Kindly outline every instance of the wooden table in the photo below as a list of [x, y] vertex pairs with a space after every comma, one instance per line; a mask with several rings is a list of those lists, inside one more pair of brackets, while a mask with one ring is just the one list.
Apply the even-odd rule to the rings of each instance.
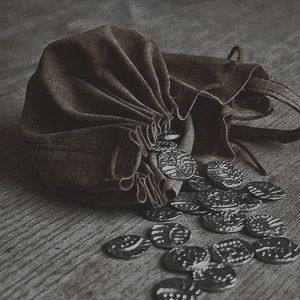
[[[165, 270], [159, 262], [164, 251], [154, 248], [147, 255], [131, 261], [119, 261], [106, 256], [101, 251], [102, 244], [113, 236], [130, 233], [146, 234], [152, 224], [136, 214], [132, 207], [116, 207], [93, 209], [74, 204], [49, 192], [42, 184], [27, 156], [18, 127], [28, 78], [33, 72], [44, 47], [53, 40], [90, 29], [108, 23], [129, 26], [151, 37], [165, 50], [225, 57], [232, 46], [238, 43], [246, 49], [246, 60], [262, 63], [266, 69], [296, 90], [300, 91], [300, 1], [253, 0], [249, 1], [221, 1], [163, 0], [125, 1], [119, 0], [97, 1], [61, 0], [39, 1], [1, 0], [0, 5], [0, 148], [0, 299], [99, 299], [108, 300], [123, 299], [128, 300], [151, 299], [151, 287], [161, 279], [176, 275]], [[265, 204], [261, 211], [281, 216], [288, 227], [288, 237], [300, 244], [300, 203], [299, 199], [300, 159], [299, 143], [280, 145], [272, 143], [249, 144], [271, 174], [266, 178], [286, 188], [288, 198], [281, 202]], [[238, 269], [239, 282], [238, 287], [227, 292], [218, 294], [203, 294], [201, 299], [228, 299], [232, 300], [273, 299], [300, 299], [300, 262], [288, 265], [274, 265], [256, 262]], [[230, 236], [210, 233], [201, 227], [197, 217], [184, 216], [179, 221], [191, 229], [193, 235], [192, 244], [206, 246]], [[294, 113], [286, 114], [286, 109], [278, 106], [277, 113], [264, 120], [264, 126], [295, 127], [300, 122]], [[239, 151], [238, 164], [250, 179], [258, 177], [246, 156]], [[251, 241], [255, 240], [244, 234], [234, 234], [229, 237], [239, 236]]]

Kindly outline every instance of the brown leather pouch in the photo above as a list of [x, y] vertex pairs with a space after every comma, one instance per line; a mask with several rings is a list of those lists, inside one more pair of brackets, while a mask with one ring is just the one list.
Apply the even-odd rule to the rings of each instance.
[[172, 127], [182, 135], [177, 146], [195, 157], [200, 168], [206, 155], [221, 155], [231, 159], [235, 156], [229, 141], [261, 139], [288, 142], [299, 139], [299, 129], [289, 132], [271, 129], [252, 128], [233, 124], [233, 119], [239, 117], [235, 114], [241, 108], [246, 108], [261, 117], [270, 112], [270, 97], [286, 103], [299, 112], [299, 97], [281, 84], [271, 80], [266, 72], [258, 64], [247, 64], [230, 59], [238, 48], [234, 48], [228, 59], [165, 53], [161, 52], [153, 41], [134, 31], [117, 27], [103, 26], [97, 29], [75, 36], [53, 42], [44, 51], [36, 71], [29, 80], [21, 123], [21, 128], [33, 162], [46, 185], [55, 191], [72, 198], [92, 205], [102, 205], [150, 202], [154, 205], [164, 205], [168, 199], [178, 193], [182, 183], [165, 177], [157, 166], [157, 155], [150, 150], [158, 135]]

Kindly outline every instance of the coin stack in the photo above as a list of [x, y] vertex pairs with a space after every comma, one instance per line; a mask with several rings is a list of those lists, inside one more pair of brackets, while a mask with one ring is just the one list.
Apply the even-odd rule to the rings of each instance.
[[[193, 192], [180, 192], [176, 198], [170, 200], [167, 206], [156, 208], [148, 206], [144, 210], [144, 216], [149, 220], [158, 223], [151, 228], [150, 239], [135, 235], [119, 236], [107, 242], [104, 247], [107, 254], [120, 259], [131, 259], [145, 254], [152, 245], [169, 250], [163, 256], [164, 266], [170, 270], [190, 274], [188, 278], [167, 278], [156, 284], [153, 289], [154, 297], [159, 300], [173, 300], [177, 299], [194, 300], [199, 296], [202, 291], [211, 292], [218, 292], [234, 287], [237, 282], [237, 275], [234, 268], [250, 262], [254, 256], [258, 259], [268, 263], [291, 263], [300, 255], [300, 247], [284, 236], [286, 232], [286, 227], [281, 219], [276, 216], [264, 214], [253, 214], [261, 205], [263, 201], [270, 202], [283, 199], [285, 195], [284, 190], [270, 182], [260, 181], [254, 181], [244, 184], [244, 177], [241, 171], [227, 161], [214, 160], [206, 163], [206, 178], [198, 174], [196, 161], [189, 155], [178, 149], [175, 141], [180, 135], [171, 131], [161, 135], [151, 150], [159, 153], [158, 164], [161, 170], [167, 177], [177, 180], [185, 180], [191, 187]], [[227, 239], [214, 244], [207, 249], [198, 246], [186, 245], [191, 238], [191, 231], [183, 225], [173, 222], [177, 218], [184, 213], [199, 216], [201, 225], [211, 232], [220, 233], [234, 233], [245, 229], [248, 234], [260, 239], [251, 245], [245, 240], [237, 238]]]

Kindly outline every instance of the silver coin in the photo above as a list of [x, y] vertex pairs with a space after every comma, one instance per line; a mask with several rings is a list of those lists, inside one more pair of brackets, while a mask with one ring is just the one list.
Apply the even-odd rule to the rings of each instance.
[[213, 292], [217, 292], [225, 290], [231, 288], [235, 286], [237, 282], [237, 276], [235, 272], [231, 266], [221, 263], [210, 263], [208, 266], [202, 269], [198, 269], [193, 272], [193, 278], [199, 285], [202, 290]]
[[175, 132], [170, 130], [171, 131], [169, 131], [165, 133], [160, 134], [158, 137], [158, 139], [163, 140], [167, 140], [169, 141], [178, 139], [180, 136], [181, 135]]
[[178, 271], [192, 271], [198, 268], [203, 268], [209, 263], [210, 257], [209, 251], [203, 248], [195, 246], [178, 246], [166, 253], [164, 257], [164, 263], [167, 268], [171, 270]]
[[123, 259], [129, 259], [141, 256], [142, 255], [152, 246], [151, 241], [140, 236], [134, 235], [123, 235], [125, 236], [120, 236], [113, 239], [104, 244], [104, 249], [108, 255], [109, 255], [116, 258]]
[[200, 218], [202, 225], [208, 229], [214, 232], [221, 233], [229, 233], [238, 232], [242, 230], [244, 226], [245, 220], [245, 215], [238, 212], [212, 212], [204, 215]]
[[196, 300], [197, 296], [201, 294], [201, 290], [198, 283], [190, 279], [178, 278], [167, 278], [156, 284], [153, 289], [153, 294], [157, 300]]
[[189, 155], [182, 151], [178, 149], [173, 149], [160, 153], [158, 160], [159, 167], [166, 176], [173, 179], [180, 180], [184, 180], [190, 178], [194, 175], [197, 170], [197, 165], [194, 159]]
[[158, 139], [152, 146], [151, 151], [158, 152], [160, 152], [168, 150], [175, 149], [177, 146], [177, 144], [171, 141], [161, 140]]
[[244, 240], [235, 238], [236, 239], [230, 239], [213, 244], [210, 248], [210, 252], [213, 260], [217, 262], [228, 264], [232, 266], [237, 266], [245, 264], [252, 260], [254, 253], [252, 248], [250, 244]]
[[170, 249], [180, 245], [182, 245], [189, 241], [191, 234], [190, 230], [183, 226], [183, 225], [175, 223], [169, 223], [165, 224], [160, 224], [154, 225], [152, 229], [151, 230], [151, 239], [154, 245], [158, 247], [166, 249]]
[[246, 191], [243, 190], [238, 192], [239, 196], [239, 212], [243, 213], [247, 213], [252, 212], [256, 210], [261, 207], [262, 202], [261, 200], [255, 197]]
[[244, 177], [240, 170], [228, 162], [226, 161], [215, 160], [210, 162], [206, 164], [206, 172], [209, 178], [214, 182], [225, 189], [238, 188], [242, 186], [244, 179]]
[[299, 257], [300, 251], [299, 246], [290, 240], [286, 238], [282, 237], [272, 237], [270, 238], [265, 238], [261, 240], [254, 243], [253, 246], [255, 252], [255, 256], [259, 259], [271, 263], [290, 263], [294, 261]]
[[171, 221], [177, 218], [182, 215], [182, 213], [176, 210], [166, 206], [162, 206], [164, 207], [148, 207], [145, 211], [145, 216], [148, 220], [156, 222], [166, 222]]
[[214, 211], [232, 211], [237, 210], [239, 205], [239, 200], [238, 202], [239, 197], [238, 193], [235, 191], [220, 190], [216, 189], [210, 189], [212, 190], [207, 190], [199, 191], [198, 194], [198, 199], [201, 204], [207, 208]]
[[191, 215], [195, 215], [200, 216], [204, 215], [210, 212], [211, 212], [211, 211], [207, 209], [207, 208], [202, 205], [200, 205], [198, 209], [193, 211], [191, 211], [187, 212]]
[[245, 226], [248, 232], [252, 235], [256, 237], [277, 237], [284, 236], [286, 232], [286, 227], [283, 223], [282, 220], [277, 217], [269, 215], [264, 214], [260, 215], [254, 215], [246, 219]]
[[252, 181], [246, 185], [246, 187], [251, 194], [260, 199], [267, 200], [275, 201], [284, 198], [285, 194], [284, 190], [281, 188], [269, 182], [261, 181]]
[[187, 180], [191, 187], [198, 191], [200, 191], [214, 188], [211, 184], [207, 179], [203, 177], [198, 175], [194, 175], [194, 176]]
[[177, 197], [176, 197], [168, 202], [169, 206], [176, 209], [180, 211], [187, 212], [192, 212], [197, 210], [200, 208], [200, 204], [198, 202], [198, 196], [196, 192], [180, 192]]

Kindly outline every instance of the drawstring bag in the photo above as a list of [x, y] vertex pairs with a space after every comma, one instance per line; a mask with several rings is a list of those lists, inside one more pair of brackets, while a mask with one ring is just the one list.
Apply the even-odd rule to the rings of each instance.
[[[264, 117], [273, 111], [269, 98], [283, 102], [300, 113], [300, 98], [287, 87], [271, 79], [260, 65], [243, 63], [241, 49], [235, 46], [226, 59], [161, 52], [153, 41], [134, 31], [113, 26], [104, 26], [88, 32], [56, 41], [46, 47], [35, 72], [28, 83], [21, 123], [21, 128], [30, 155], [35, 166], [46, 185], [53, 190], [70, 198], [94, 205], [128, 204], [149, 202], [156, 206], [165, 205], [169, 198], [177, 195], [183, 182], [165, 177], [158, 167], [157, 154], [150, 150], [160, 134], [171, 129], [179, 133], [178, 148], [193, 156], [200, 170], [207, 155], [221, 156], [230, 159], [234, 158], [232, 143], [238, 144], [253, 158], [261, 173], [266, 171], [240, 141], [276, 141], [284, 144], [300, 139], [300, 129], [286, 130], [258, 128], [233, 124], [235, 120], [246, 120]], [[237, 59], [232, 59], [237, 54]]]

